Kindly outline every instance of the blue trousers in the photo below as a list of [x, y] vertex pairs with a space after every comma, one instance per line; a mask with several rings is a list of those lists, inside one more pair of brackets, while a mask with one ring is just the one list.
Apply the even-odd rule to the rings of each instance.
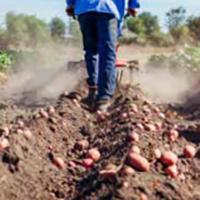
[[116, 57], [116, 52], [115, 52], [117, 40], [118, 32], [118, 21], [113, 14], [110, 14], [93, 12], [90, 12], [79, 15], [78, 18], [81, 30], [83, 37], [83, 42], [85, 53], [85, 59], [88, 75], [88, 83], [89, 87], [98, 86], [98, 91], [97, 100], [109, 100], [114, 93], [116, 84], [115, 82], [116, 76], [116, 69], [115, 65]]

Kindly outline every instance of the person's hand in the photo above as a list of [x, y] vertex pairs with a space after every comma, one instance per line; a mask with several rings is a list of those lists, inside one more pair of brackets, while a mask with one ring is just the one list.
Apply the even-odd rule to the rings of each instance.
[[66, 9], [66, 14], [71, 17], [75, 18], [75, 15], [74, 6], [68, 6]]
[[130, 9], [129, 7], [128, 12], [128, 14], [132, 16], [133, 17], [137, 17], [138, 11], [137, 9]]

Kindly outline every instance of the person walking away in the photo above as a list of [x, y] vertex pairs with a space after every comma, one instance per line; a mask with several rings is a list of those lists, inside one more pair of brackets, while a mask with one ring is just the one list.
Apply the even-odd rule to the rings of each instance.
[[115, 65], [116, 59], [116, 52], [115, 52], [119, 30], [120, 25], [123, 20], [125, 14], [126, 6], [128, 7], [127, 12], [131, 15], [135, 17], [137, 13], [137, 9], [141, 6], [140, 5], [138, 0], [66, 0], [67, 4], [66, 13], [70, 16], [74, 18], [77, 16], [82, 34], [83, 38], [83, 43], [85, 54], [85, 59], [88, 76], [87, 82], [88, 86], [88, 96], [85, 100], [91, 105], [95, 102], [95, 106], [97, 110], [106, 111], [109, 105], [109, 102], [113, 95], [115, 91], [116, 83], [116, 69]]

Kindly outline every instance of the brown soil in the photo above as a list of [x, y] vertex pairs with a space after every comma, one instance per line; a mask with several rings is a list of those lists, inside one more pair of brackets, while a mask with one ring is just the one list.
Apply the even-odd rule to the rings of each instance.
[[[174, 111], [168, 109], [167, 105], [157, 105], [146, 102], [144, 96], [139, 92], [134, 89], [124, 96], [117, 96], [112, 104], [108, 116], [104, 119], [96, 114], [91, 113], [81, 107], [79, 100], [74, 100], [77, 96], [62, 95], [54, 105], [56, 112], [50, 115], [48, 119], [41, 118], [37, 114], [39, 110], [14, 107], [5, 108], [1, 112], [1, 120], [2, 126], [9, 125], [11, 134], [7, 135], [2, 131], [1, 136], [1, 140], [7, 138], [10, 143], [10, 147], [0, 150], [0, 155], [1, 159], [0, 166], [0, 185], [1, 191], [0, 196], [0, 200], [55, 200], [59, 199], [72, 200], [113, 200], [117, 199], [130, 200], [143, 200], [142, 195], [146, 195], [149, 200], [200, 200], [200, 166], [199, 151], [194, 159], [186, 159], [183, 155], [183, 149], [186, 144], [191, 144], [199, 149], [200, 137], [196, 127], [197, 121], [186, 121], [186, 116], [182, 116]], [[137, 172], [133, 175], [125, 176], [122, 172], [122, 168], [127, 165], [126, 158], [131, 145], [127, 140], [127, 134], [134, 130], [140, 134], [140, 140], [136, 145], [140, 148], [142, 156], [148, 159], [151, 164], [150, 172]], [[152, 153], [153, 148], [159, 148], [162, 150], [171, 150], [179, 156], [178, 168], [179, 172], [179, 177], [172, 179], [166, 175], [165, 169], [160, 160], [156, 160]], [[85, 157], [87, 150], [94, 147], [98, 148], [101, 154], [100, 160], [91, 169], [85, 169], [82, 165], [82, 159]], [[136, 128], [137, 123], [147, 124], [156, 122], [162, 122], [162, 128], [157, 132], [141, 131]], [[106, 178], [98, 172], [108, 163], [114, 164], [119, 167], [117, 172], [109, 178]], [[24, 122], [23, 131], [26, 127], [32, 131], [32, 137], [28, 139], [21, 133], [16, 133], [19, 128], [17, 124], [19, 120]], [[166, 135], [166, 131], [174, 128], [178, 129], [180, 135], [177, 141], [173, 142], [169, 141]], [[76, 142], [84, 139], [89, 141], [89, 147], [83, 151], [79, 151], [74, 148]], [[61, 157], [65, 163], [64, 169], [60, 169], [54, 165], [53, 160], [56, 157]], [[139, 112], [133, 114], [130, 113], [132, 103], [137, 104]], [[83, 97], [85, 94], [85, 88], [78, 91]], [[164, 113], [167, 117], [164, 119], [159, 116], [159, 113]], [[158, 113], [154, 111], [154, 107], [159, 107], [160, 111]], [[150, 109], [150, 114], [145, 113], [144, 108]], [[75, 167], [70, 166], [70, 161], [75, 163]]]

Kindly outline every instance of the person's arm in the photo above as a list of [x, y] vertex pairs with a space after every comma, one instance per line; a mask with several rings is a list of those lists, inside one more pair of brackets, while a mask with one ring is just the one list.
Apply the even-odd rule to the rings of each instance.
[[75, 0], [66, 0], [67, 5], [66, 12], [68, 16], [75, 18], [75, 14], [74, 9]]
[[139, 0], [129, 0], [128, 7], [128, 13], [131, 15], [135, 17], [137, 16], [137, 9], [141, 7], [140, 6]]

